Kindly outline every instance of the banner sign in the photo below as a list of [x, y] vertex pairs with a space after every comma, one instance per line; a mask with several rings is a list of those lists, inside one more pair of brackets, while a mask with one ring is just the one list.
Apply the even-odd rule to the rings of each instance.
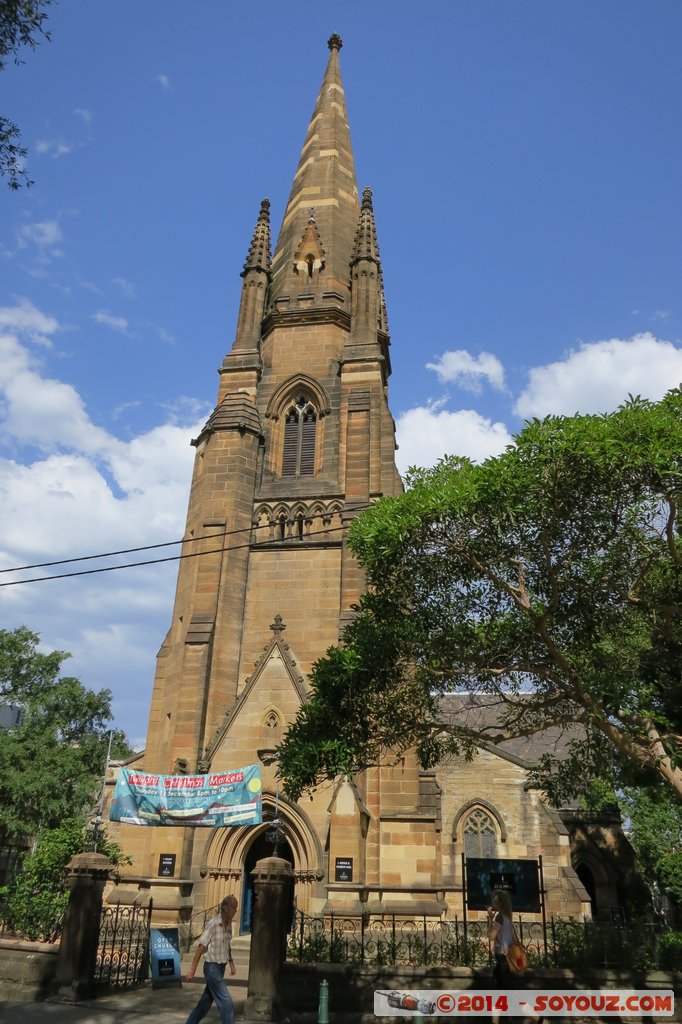
[[122, 768], [116, 784], [109, 812], [109, 820], [147, 826], [223, 827], [260, 824], [262, 820], [262, 794], [259, 764], [254, 764], [239, 769], [201, 775], [165, 776]]
[[181, 983], [181, 959], [179, 941], [179, 933], [177, 928], [169, 928], [157, 929], [151, 928], [150, 933], [150, 962], [153, 985], [154, 989], [161, 984], [174, 983]]

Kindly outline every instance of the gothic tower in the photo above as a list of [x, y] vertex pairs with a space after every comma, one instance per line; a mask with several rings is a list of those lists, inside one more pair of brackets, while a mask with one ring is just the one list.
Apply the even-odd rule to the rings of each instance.
[[[344, 542], [350, 519], [373, 499], [402, 489], [395, 463], [394, 423], [388, 408], [389, 338], [371, 191], [365, 188], [360, 202], [339, 60], [342, 40], [335, 34], [329, 40], [330, 55], [302, 149], [274, 253], [271, 258], [269, 200], [263, 200], [242, 274], [243, 283], [234, 344], [221, 365], [218, 403], [197, 439], [183, 554], [180, 564], [172, 624], [159, 654], [143, 766], [160, 773], [207, 771], [263, 760], [264, 810], [275, 797], [274, 747], [306, 695], [305, 677], [315, 660], [336, 641], [362, 589], [362, 573]], [[121, 835], [137, 874], [154, 877], [160, 853], [175, 853], [178, 877], [195, 880], [195, 907], [204, 878], [240, 872], [250, 832], [217, 840], [210, 830], [139, 829], [123, 825]], [[289, 809], [289, 838], [296, 870], [320, 881], [325, 869], [323, 822], [329, 806], [329, 792], [317, 805]]]

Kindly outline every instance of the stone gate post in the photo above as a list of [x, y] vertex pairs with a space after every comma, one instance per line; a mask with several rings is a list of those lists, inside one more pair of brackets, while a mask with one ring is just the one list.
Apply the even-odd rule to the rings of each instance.
[[69, 871], [67, 885], [70, 891], [62, 932], [54, 985], [54, 990], [62, 999], [71, 997], [75, 1000], [91, 995], [99, 936], [99, 922], [103, 890], [113, 865], [109, 858], [100, 853], [89, 852], [76, 855], [68, 865]]
[[254, 879], [254, 899], [247, 999], [245, 1003], [244, 1024], [266, 1024], [279, 1021], [281, 1017], [278, 996], [280, 971], [285, 958], [293, 879], [293, 872], [289, 862], [277, 857], [269, 857], [258, 861], [252, 875]]

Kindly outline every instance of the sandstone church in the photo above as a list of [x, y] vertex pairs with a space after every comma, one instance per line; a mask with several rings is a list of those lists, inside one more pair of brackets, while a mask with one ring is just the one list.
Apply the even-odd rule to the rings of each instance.
[[394, 767], [370, 770], [355, 778], [339, 778], [295, 804], [277, 791], [276, 745], [305, 700], [310, 666], [340, 635], [363, 589], [363, 576], [345, 541], [351, 519], [376, 498], [399, 494], [402, 486], [395, 462], [395, 429], [388, 402], [390, 342], [371, 190], [359, 194], [339, 59], [341, 38], [331, 36], [330, 53], [272, 256], [269, 202], [263, 199], [246, 259], [234, 344], [221, 365], [217, 405], [197, 438], [183, 553], [201, 556], [181, 559], [171, 626], [159, 652], [145, 751], [133, 758], [134, 767], [165, 774], [205, 772], [261, 763], [264, 824], [221, 829], [109, 827], [132, 861], [109, 898], [122, 903], [153, 897], [155, 920], [185, 927], [233, 893], [239, 898], [242, 933], [250, 928], [249, 874], [257, 860], [273, 853], [271, 819], [280, 818], [283, 836], [278, 852], [293, 864], [296, 906], [309, 914], [425, 914], [437, 920], [462, 913], [462, 856], [543, 859], [547, 912], [578, 916], [622, 902], [613, 866], [619, 830], [560, 817], [527, 782], [533, 752], [517, 744], [481, 749], [473, 762], [453, 761], [425, 773], [409, 755]]

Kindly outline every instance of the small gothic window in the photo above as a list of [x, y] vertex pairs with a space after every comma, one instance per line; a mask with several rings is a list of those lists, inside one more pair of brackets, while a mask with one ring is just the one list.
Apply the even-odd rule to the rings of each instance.
[[270, 709], [263, 721], [263, 729], [262, 729], [264, 740], [269, 744], [275, 745], [279, 743], [281, 732], [281, 725], [279, 717], [274, 709]]
[[315, 472], [315, 454], [317, 415], [314, 407], [305, 397], [299, 397], [287, 411], [284, 424], [284, 438], [282, 468], [282, 476], [313, 476]]
[[463, 827], [464, 851], [466, 857], [483, 858], [495, 858], [497, 851], [497, 831], [491, 816], [480, 808], [475, 808], [467, 817]]

